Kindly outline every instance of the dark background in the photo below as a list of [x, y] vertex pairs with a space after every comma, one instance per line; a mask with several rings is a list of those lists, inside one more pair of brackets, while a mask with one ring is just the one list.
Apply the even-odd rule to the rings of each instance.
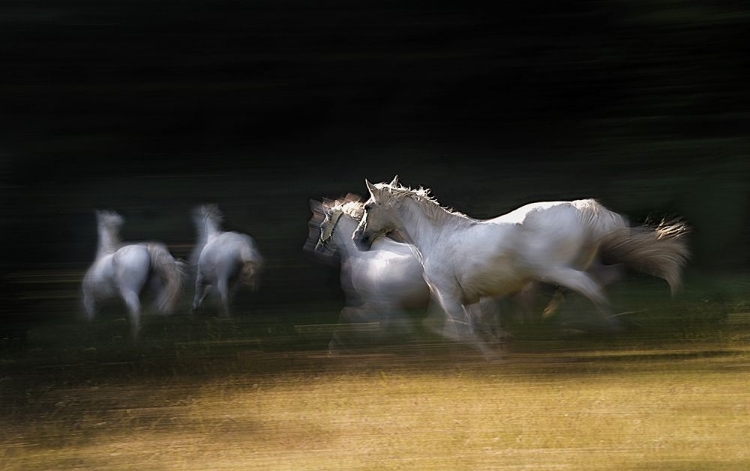
[[404, 185], [430, 187], [440, 202], [478, 218], [492, 217], [534, 200], [593, 197], [636, 222], [679, 216], [691, 223], [693, 257], [687, 275], [743, 272], [750, 261], [750, 90], [747, 85], [749, 9], [744, 2], [631, 0], [497, 2], [492, 11], [472, 2], [266, 1], [11, 0], [0, 3], [0, 151], [2, 182], [2, 272], [6, 314], [32, 306], [39, 313], [73, 318], [71, 310], [47, 310], [59, 299], [73, 307], [82, 274], [93, 260], [96, 243], [94, 209], [113, 209], [125, 216], [124, 240], [164, 240], [176, 255], [186, 258], [195, 237], [189, 210], [198, 203], [217, 202], [226, 214], [227, 228], [252, 234], [269, 263], [260, 288], [249, 303], [261, 309], [340, 297], [335, 272], [302, 252], [310, 213], [307, 200], [365, 192], [364, 178], [381, 182], [399, 174]]

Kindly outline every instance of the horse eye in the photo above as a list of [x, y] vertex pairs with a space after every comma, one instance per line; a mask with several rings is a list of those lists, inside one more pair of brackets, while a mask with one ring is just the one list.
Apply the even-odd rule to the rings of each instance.
[[365, 205], [364, 206], [364, 210], [367, 211], [371, 210], [372, 206], [371, 204], [367, 204]]

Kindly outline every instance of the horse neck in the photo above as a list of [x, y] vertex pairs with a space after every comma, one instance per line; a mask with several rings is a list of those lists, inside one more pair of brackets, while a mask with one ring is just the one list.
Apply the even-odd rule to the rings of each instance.
[[221, 229], [219, 222], [211, 218], [205, 218], [198, 223], [197, 227], [199, 235], [198, 239], [198, 244], [202, 246], [206, 244], [208, 240], [215, 237], [219, 235], [223, 232]]
[[97, 259], [109, 253], [116, 251], [120, 247], [119, 232], [117, 229], [108, 228], [103, 224], [99, 224], [98, 229], [98, 236]]
[[460, 226], [469, 220], [465, 217], [451, 213], [440, 207], [433, 208], [428, 206], [432, 203], [417, 200], [406, 196], [396, 208], [401, 227], [397, 228], [407, 237], [409, 243], [413, 245], [424, 255], [433, 247], [441, 236], [445, 229]]
[[353, 240], [352, 236], [359, 222], [347, 214], [342, 214], [337, 223], [333, 233], [333, 238], [336, 245], [337, 249], [341, 251], [343, 256], [350, 256], [359, 252], [359, 250]]

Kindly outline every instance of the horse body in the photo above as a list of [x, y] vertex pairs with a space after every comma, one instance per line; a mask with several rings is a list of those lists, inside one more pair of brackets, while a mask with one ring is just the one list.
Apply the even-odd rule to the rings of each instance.
[[[383, 237], [374, 240], [371, 251], [360, 251], [350, 237], [358, 225], [357, 212], [361, 212], [361, 206], [351, 194], [344, 202], [332, 202], [322, 203], [311, 201], [312, 218], [310, 222], [311, 228], [316, 225], [318, 230], [311, 230], [306, 247], [313, 246], [311, 239], [315, 239], [314, 251], [318, 256], [327, 257], [337, 254], [340, 260], [340, 277], [345, 296], [345, 307], [341, 310], [339, 322], [343, 324], [356, 320], [372, 322], [381, 321], [381, 334], [386, 331], [393, 320], [408, 319], [407, 310], [425, 308], [430, 302], [430, 290], [422, 278], [422, 269], [408, 245]], [[336, 330], [328, 347], [333, 352], [342, 341], [340, 330]]]
[[[365, 320], [381, 320], [383, 325], [381, 332], [385, 331], [393, 320], [406, 319], [408, 309], [430, 309], [432, 299], [430, 289], [423, 277], [423, 269], [414, 246], [385, 237], [380, 237], [373, 241], [370, 250], [361, 251], [351, 239], [361, 217], [362, 203], [350, 196], [344, 202], [322, 203], [311, 201], [313, 216], [310, 222], [319, 224], [318, 240], [314, 250], [319, 254], [329, 251], [340, 254], [341, 261], [341, 284], [346, 296], [346, 307], [341, 311], [340, 322], [350, 321], [353, 316]], [[495, 304], [487, 304], [477, 316], [481, 316], [485, 313], [494, 313]], [[329, 348], [335, 350], [340, 336], [335, 332]], [[316, 232], [311, 231], [310, 238], [316, 237]], [[308, 240], [307, 247], [312, 245]]]
[[[464, 307], [486, 296], [494, 297], [517, 293], [534, 282], [543, 282], [565, 287], [584, 295], [602, 310], [609, 304], [600, 283], [588, 270], [596, 265], [600, 254], [609, 252], [618, 261], [668, 280], [673, 292], [679, 285], [681, 269], [689, 255], [682, 236], [685, 227], [674, 226], [630, 228], [623, 217], [608, 210], [594, 200], [583, 200], [533, 203], [493, 219], [477, 220], [442, 207], [423, 190], [413, 190], [399, 186], [396, 179], [390, 184], [367, 184], [371, 196], [365, 206], [365, 214], [352, 237], [365, 250], [373, 238], [386, 231], [397, 229], [418, 249], [426, 280], [450, 319], [472, 319]], [[471, 329], [467, 334], [471, 340], [478, 341]], [[486, 347], [479, 341], [479, 350], [487, 353]]]
[[199, 240], [191, 258], [191, 263], [196, 269], [196, 284], [193, 311], [199, 309], [212, 286], [216, 287], [222, 300], [223, 315], [230, 316], [230, 293], [240, 282], [255, 288], [257, 287], [259, 272], [263, 264], [263, 259], [254, 241], [249, 235], [236, 232], [225, 232], [221, 230], [220, 223], [223, 216], [215, 205], [204, 205], [194, 210], [194, 219], [199, 236]]
[[97, 211], [99, 239], [96, 258], [87, 272], [82, 283], [85, 310], [90, 321], [96, 316], [96, 301], [112, 298], [119, 295], [127, 306], [131, 322], [133, 338], [137, 338], [140, 328], [141, 303], [140, 296], [144, 288], [148, 285], [159, 294], [156, 307], [165, 314], [172, 311], [179, 295], [183, 270], [182, 263], [174, 259], [164, 244], [152, 242], [122, 245], [119, 240], [119, 228], [123, 221], [117, 213]]
[[[599, 245], [603, 235], [626, 224], [623, 218], [599, 206], [592, 200], [579, 200], [570, 202], [547, 202], [530, 204], [502, 216], [484, 221], [478, 221], [444, 212], [455, 228], [447, 232], [443, 226], [440, 231], [442, 244], [421, 244], [432, 257], [426, 256], [425, 263], [435, 262], [431, 271], [436, 272], [447, 266], [454, 270], [462, 289], [463, 298], [467, 303], [476, 302], [481, 295], [502, 296], [517, 293], [533, 280], [564, 285], [558, 278], [570, 276], [569, 272], [555, 274], [549, 267], [569, 267], [578, 271], [587, 271], [597, 259]], [[587, 225], [585, 211], [596, 210], [602, 215]], [[404, 205], [414, 205], [410, 200]], [[411, 217], [420, 217], [418, 212]]]

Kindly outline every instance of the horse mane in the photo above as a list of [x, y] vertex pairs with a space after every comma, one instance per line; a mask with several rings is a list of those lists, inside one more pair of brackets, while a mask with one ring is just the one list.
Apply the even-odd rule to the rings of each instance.
[[123, 224], [124, 220], [117, 212], [108, 210], [100, 210], [96, 212], [98, 223], [104, 226], [108, 229], [118, 229]]
[[224, 216], [217, 204], [204, 204], [193, 209], [193, 217], [198, 234], [198, 240], [190, 258], [190, 264], [196, 265], [201, 251], [208, 241], [209, 237], [213, 234], [220, 233]]
[[340, 211], [358, 221], [361, 220], [364, 215], [364, 203], [359, 195], [349, 193], [341, 199], [335, 200], [328, 205], [326, 205], [327, 209], [336, 211]]
[[374, 186], [381, 191], [381, 195], [386, 195], [387, 202], [393, 201], [399, 203], [406, 198], [409, 198], [420, 204], [423, 209], [425, 214], [429, 219], [434, 220], [443, 218], [446, 214], [458, 216], [464, 218], [470, 219], [467, 215], [450, 207], [442, 206], [430, 193], [430, 189], [421, 187], [414, 189], [398, 184], [379, 183]]
[[216, 204], [205, 204], [194, 209], [194, 220], [199, 231], [203, 235], [209, 236], [207, 235], [213, 231], [221, 231], [222, 224], [224, 220], [224, 215]]
[[204, 220], [211, 222], [217, 225], [221, 225], [224, 220], [224, 214], [219, 208], [217, 204], [210, 204], [206, 205], [202, 205], [200, 208], [201, 213]]

